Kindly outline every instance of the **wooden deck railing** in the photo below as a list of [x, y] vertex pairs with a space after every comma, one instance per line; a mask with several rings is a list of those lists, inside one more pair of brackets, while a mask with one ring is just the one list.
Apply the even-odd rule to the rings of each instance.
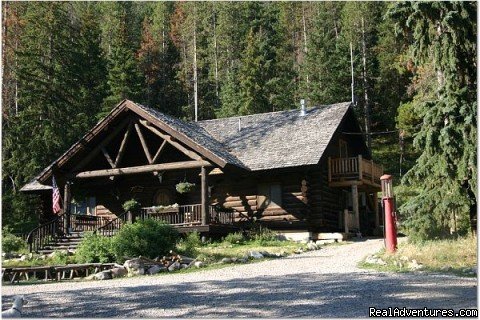
[[329, 182], [359, 181], [374, 185], [380, 185], [380, 178], [383, 174], [383, 167], [374, 163], [372, 160], [363, 159], [361, 155], [356, 157], [344, 158], [329, 158], [328, 165], [328, 176]]
[[95, 233], [102, 236], [112, 236], [116, 234], [121, 228], [125, 223], [126, 219], [125, 221], [128, 211], [126, 211], [116, 217], [112, 220], [100, 227], [95, 230], [94, 233]]
[[[192, 205], [182, 205], [175, 208], [162, 209], [160, 210], [155, 207], [150, 207], [142, 208], [141, 213], [135, 217], [137, 219], [145, 219], [150, 218], [156, 220], [160, 220], [172, 225], [181, 226], [202, 225], [201, 204], [194, 204]], [[233, 224], [233, 212], [225, 212], [218, 210], [213, 206], [209, 206], [210, 224]]]
[[27, 241], [29, 248], [30, 252], [36, 252], [43, 247], [51, 242], [57, 235], [65, 233], [64, 227], [64, 223], [65, 215], [60, 215], [48, 222], [37, 227], [30, 231], [27, 237]]

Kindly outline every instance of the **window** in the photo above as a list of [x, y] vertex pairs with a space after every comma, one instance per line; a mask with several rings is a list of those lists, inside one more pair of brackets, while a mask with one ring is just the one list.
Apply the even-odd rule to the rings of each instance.
[[339, 139], [339, 154], [340, 158], [347, 158], [348, 156], [347, 146], [348, 146], [347, 142], [345, 140]]
[[75, 201], [73, 200], [71, 204], [71, 206], [70, 213], [75, 214], [96, 215], [96, 198], [94, 197], [87, 197], [80, 200]]
[[164, 206], [171, 205], [172, 203], [171, 199], [171, 195], [169, 191], [165, 189], [158, 189], [154, 196], [153, 203], [156, 206], [160, 206], [160, 205]]
[[282, 203], [282, 197], [281, 188], [280, 184], [262, 184], [258, 186], [257, 207], [261, 209], [277, 207], [281, 207]]

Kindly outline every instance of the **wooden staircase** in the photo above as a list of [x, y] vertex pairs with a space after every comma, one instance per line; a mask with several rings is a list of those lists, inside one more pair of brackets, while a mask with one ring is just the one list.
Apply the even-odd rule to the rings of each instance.
[[34, 229], [28, 234], [27, 241], [30, 252], [36, 252], [44, 254], [49, 254], [55, 251], [67, 250], [71, 251], [75, 251], [78, 246], [83, 239], [85, 232], [92, 232], [104, 236], [113, 236], [122, 226], [127, 212], [125, 212], [112, 220], [107, 219], [103, 217], [71, 214], [69, 215], [61, 215], [50, 221]]
[[43, 254], [49, 254], [55, 251], [65, 251], [65, 250], [73, 252], [75, 251], [82, 240], [84, 236], [84, 232], [73, 232], [68, 235], [62, 235], [55, 238], [50, 242], [46, 244], [40, 249], [38, 249], [38, 253]]

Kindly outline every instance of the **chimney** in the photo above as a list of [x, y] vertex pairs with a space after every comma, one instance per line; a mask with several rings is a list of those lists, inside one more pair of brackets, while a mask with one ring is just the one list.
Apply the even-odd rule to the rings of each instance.
[[301, 105], [300, 116], [305, 116], [306, 114], [306, 112], [305, 99], [301, 99], [300, 102]]

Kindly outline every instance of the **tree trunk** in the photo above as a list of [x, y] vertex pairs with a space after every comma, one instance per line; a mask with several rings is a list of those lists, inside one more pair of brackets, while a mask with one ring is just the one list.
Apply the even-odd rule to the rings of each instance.
[[194, 15], [193, 36], [193, 47], [194, 51], [193, 64], [193, 70], [194, 92], [194, 97], [195, 117], [195, 122], [199, 121], [198, 120], [198, 85], [197, 64], [197, 56], [196, 35], [196, 11], [194, 6]]
[[[306, 21], [305, 16], [305, 9], [302, 3], [302, 15], [303, 31], [304, 49], [305, 59], [308, 52], [307, 39]], [[309, 75], [307, 71], [306, 76], [307, 87], [308, 89], [309, 81]]]
[[214, 49], [214, 54], [215, 74], [215, 89], [216, 101], [218, 105], [219, 97], [219, 87], [218, 82], [219, 84], [218, 77], [218, 55], [217, 57], [218, 51], [217, 41], [216, 32], [216, 19], [215, 2], [213, 2], [213, 9], [214, 7], [213, 16], [213, 29]]
[[371, 150], [371, 134], [370, 136], [371, 128], [371, 116], [369, 100], [368, 93], [368, 87], [366, 59], [366, 48], [365, 33], [364, 18], [362, 16], [362, 45], [363, 67], [363, 78], [364, 100], [365, 124], [365, 130], [367, 146]]

